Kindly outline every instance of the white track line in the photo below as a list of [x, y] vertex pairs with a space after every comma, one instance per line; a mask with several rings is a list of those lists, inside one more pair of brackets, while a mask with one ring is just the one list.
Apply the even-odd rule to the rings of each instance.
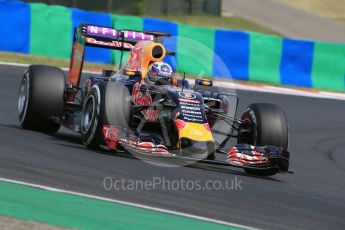
[[[246, 91], [260, 92], [277, 94], [288, 95], [308, 97], [315, 98], [329, 99], [340, 100], [345, 100], [345, 93], [340, 93], [324, 91], [314, 90], [307, 90], [295, 89], [283, 87], [279, 87], [266, 85], [256, 84], [255, 85], [251, 84], [242, 83], [226, 82], [217, 81], [214, 85], [220, 87], [236, 89]], [[0, 62], [0, 65], [16, 66], [21, 67], [26, 67], [31, 64], [10, 63], [4, 62]], [[100, 72], [90, 71], [83, 71], [83, 73], [92, 74], [100, 74]], [[192, 83], [195, 81], [192, 79], [187, 79]], [[61, 68], [65, 71], [68, 71], [68, 68]]]
[[243, 225], [218, 220], [210, 218], [204, 217], [199, 216], [175, 211], [159, 208], [154, 207], [140, 204], [113, 199], [112, 199], [81, 193], [65, 190], [46, 186], [35, 184], [19, 181], [10, 179], [2, 178], [0, 176], [0, 181], [17, 184], [45, 190], [53, 192], [61, 193], [78, 196], [93, 199], [109, 202], [140, 208], [172, 215], [180, 216], [213, 223], [218, 224], [234, 227], [242, 228], [252, 230], [257, 230], [257, 228], [254, 228]]
[[286, 95], [299, 96], [317, 98], [328, 99], [341, 100], [345, 100], [345, 93], [340, 93], [324, 91], [314, 90], [305, 90], [288, 88], [282, 87], [265, 85], [255, 84], [255, 85], [243, 83], [243, 84], [239, 83], [219, 82], [219, 81], [214, 84], [216, 86], [228, 88], [234, 88], [240, 90], [247, 91], [260, 92], [277, 94]]

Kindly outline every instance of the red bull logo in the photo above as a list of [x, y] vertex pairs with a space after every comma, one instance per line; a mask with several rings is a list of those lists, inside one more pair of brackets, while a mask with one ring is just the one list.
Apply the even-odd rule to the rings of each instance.
[[[152, 99], [151, 95], [147, 92], [144, 92], [140, 91], [141, 85], [140, 83], [136, 83], [133, 88], [132, 95], [132, 99], [136, 105], [148, 105], [152, 104]], [[158, 116], [158, 110], [150, 108], [151, 109], [146, 109], [142, 111], [142, 113], [147, 120], [152, 122], [157, 120]]]

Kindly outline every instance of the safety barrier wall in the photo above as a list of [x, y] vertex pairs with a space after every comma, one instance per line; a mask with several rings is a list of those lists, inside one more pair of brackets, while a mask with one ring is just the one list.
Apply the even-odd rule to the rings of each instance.
[[[164, 41], [167, 49], [177, 52], [176, 59], [166, 58], [176, 69], [191, 75], [203, 75], [219, 78], [232, 78], [238, 80], [260, 81], [280, 85], [288, 85], [312, 88], [345, 91], [345, 44], [335, 44], [312, 41], [302, 41], [255, 33], [238, 31], [204, 28], [150, 18], [146, 18], [90, 12], [78, 9], [59, 6], [49, 6], [37, 3], [29, 4], [21, 2], [0, 0], [0, 51], [26, 53], [37, 55], [61, 58], [69, 58], [71, 50], [73, 29], [81, 23], [97, 24], [107, 26], [112, 26], [118, 29], [153, 30], [171, 33], [173, 37]], [[120, 58], [119, 53], [109, 50], [87, 47], [85, 61], [104, 63], [118, 63]]]

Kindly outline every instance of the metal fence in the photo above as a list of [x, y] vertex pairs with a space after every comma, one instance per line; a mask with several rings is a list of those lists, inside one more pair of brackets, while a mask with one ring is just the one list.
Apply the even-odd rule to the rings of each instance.
[[83, 9], [93, 11], [115, 13], [121, 14], [148, 15], [191, 15], [204, 14], [215, 15], [219, 16], [221, 13], [221, 0], [96, 0], [98, 1], [92, 0], [24, 0], [24, 2], [39, 2], [48, 4], [61, 5]]

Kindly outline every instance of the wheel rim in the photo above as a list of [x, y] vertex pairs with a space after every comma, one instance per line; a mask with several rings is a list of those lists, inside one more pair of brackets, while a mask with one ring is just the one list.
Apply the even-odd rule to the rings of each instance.
[[94, 96], [89, 96], [91, 97], [88, 97], [83, 109], [82, 114], [81, 132], [86, 133], [90, 128], [95, 115], [95, 100]]
[[29, 93], [28, 86], [28, 81], [26, 77], [25, 76], [22, 80], [20, 87], [19, 95], [18, 100], [18, 113], [20, 118], [25, 117], [23, 116], [26, 110], [29, 95], [27, 94]]

